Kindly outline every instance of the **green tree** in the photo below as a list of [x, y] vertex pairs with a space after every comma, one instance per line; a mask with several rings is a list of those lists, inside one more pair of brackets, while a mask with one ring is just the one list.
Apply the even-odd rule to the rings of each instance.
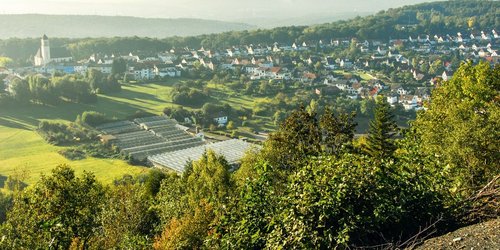
[[187, 184], [186, 191], [189, 197], [190, 202], [194, 205], [198, 205], [200, 201], [205, 200], [213, 204], [222, 205], [230, 194], [233, 186], [229, 171], [230, 167], [225, 158], [210, 150], [204, 154], [200, 160], [193, 162], [191, 170], [187, 179]]
[[297, 110], [293, 111], [280, 125], [279, 129], [275, 132], [270, 134], [269, 138], [264, 144], [262, 154], [266, 160], [267, 159], [276, 166], [279, 166], [285, 169], [292, 169], [304, 159], [310, 156], [317, 155], [321, 150], [321, 134], [315, 112], [310, 113], [302, 106]]
[[[411, 168], [411, 164], [403, 166], [396, 165], [393, 161], [382, 161], [377, 164], [377, 160], [366, 156], [351, 154], [344, 154], [339, 157], [322, 157], [310, 160], [306, 165], [291, 176], [284, 193], [276, 206], [280, 209], [274, 212], [271, 224], [272, 232], [266, 235], [266, 248], [273, 249], [330, 249], [393, 242], [413, 236], [434, 215], [443, 212], [439, 194], [429, 187], [426, 176], [421, 176]], [[378, 167], [381, 163], [385, 167]]]
[[281, 110], [277, 110], [274, 114], [273, 117], [273, 121], [276, 126], [278, 126], [284, 119], [285, 121], [286, 115], [286, 113], [285, 112]]
[[157, 169], [153, 169], [151, 170], [150, 170], [147, 176], [147, 178], [144, 184], [146, 192], [150, 197], [155, 197], [158, 192], [160, 191], [161, 183], [166, 177], [166, 173], [164, 171]]
[[24, 80], [20, 79], [14, 79], [11, 83], [10, 90], [11, 88], [11, 93], [14, 99], [20, 102], [29, 102], [31, 99], [31, 93], [30, 91], [28, 82]]
[[13, 62], [13, 60], [11, 58], [7, 57], [0, 57], [0, 67], [8, 67], [12, 66]]
[[375, 114], [374, 118], [371, 122], [370, 120], [367, 142], [365, 149], [368, 154], [377, 159], [380, 160], [390, 157], [396, 148], [392, 139], [396, 132], [397, 126], [394, 120], [394, 116], [391, 111], [391, 107], [383, 96], [377, 98], [375, 110]]
[[256, 174], [255, 177], [247, 178], [240, 190], [239, 194], [223, 212], [222, 220], [217, 225], [215, 234], [212, 236], [214, 242], [212, 248], [227, 249], [264, 249], [266, 245], [266, 236], [273, 231], [273, 227], [271, 226], [276, 215], [278, 197], [275, 192], [273, 167], [265, 163], [256, 162], [254, 166]]
[[422, 139], [423, 149], [431, 155], [436, 155], [449, 164], [450, 175], [454, 177], [456, 188], [460, 189], [468, 187], [474, 187], [485, 184], [485, 181], [500, 173], [500, 143], [500, 108], [498, 101], [500, 86], [500, 66], [496, 65], [493, 69], [488, 63], [481, 63], [475, 66], [471, 63], [465, 63], [457, 71], [451, 80], [444, 82], [441, 87], [435, 89], [432, 94], [432, 98], [427, 111], [419, 113], [413, 125]]
[[235, 129], [235, 126], [233, 121], [229, 121], [226, 127], [227, 127], [228, 130], [232, 130]]
[[156, 218], [150, 209], [153, 201], [149, 193], [148, 187], [132, 181], [130, 182], [125, 182], [115, 186], [106, 192], [105, 202], [103, 202], [100, 213], [97, 215], [100, 226], [100, 233], [94, 236], [91, 243], [92, 247], [106, 249], [144, 249], [152, 244], [151, 240]]
[[348, 147], [354, 138], [354, 134], [357, 124], [354, 120], [356, 113], [335, 115], [330, 108], [326, 108], [325, 113], [321, 117], [320, 121], [320, 125], [323, 137], [323, 143], [324, 151], [328, 153], [338, 154], [342, 149]]
[[7, 238], [5, 243], [10, 248], [41, 248], [68, 249], [71, 244], [77, 242], [82, 247], [87, 246], [89, 241], [98, 225], [97, 217], [104, 194], [102, 186], [97, 182], [92, 174], [85, 172], [82, 178], [76, 177], [74, 171], [67, 166], [61, 165], [54, 169], [50, 176], [42, 176], [39, 182], [30, 189], [15, 197], [13, 208], [8, 214], [6, 229]]
[[187, 165], [185, 171], [181, 177], [177, 176], [169, 176], [163, 181], [161, 190], [158, 195], [159, 204], [155, 207], [162, 212], [159, 213], [162, 219], [163, 231], [155, 241], [154, 247], [157, 249], [200, 248], [205, 244], [205, 241], [209, 236], [214, 224], [220, 220], [221, 212], [232, 195], [235, 186], [233, 181], [229, 172], [229, 165], [225, 159], [221, 156], [216, 155], [213, 151], [207, 151], [199, 160]]
[[111, 72], [112, 75], [122, 74], [126, 72], [127, 70], [127, 65], [126, 61], [122, 58], [117, 59], [113, 60]]

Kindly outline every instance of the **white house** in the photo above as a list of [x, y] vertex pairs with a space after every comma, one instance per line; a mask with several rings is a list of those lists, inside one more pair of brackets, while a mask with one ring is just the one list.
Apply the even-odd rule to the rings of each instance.
[[228, 119], [227, 115], [221, 114], [219, 114], [219, 115], [213, 118], [214, 122], [216, 122], [221, 128], [221, 126], [225, 126], [227, 124], [228, 120]]
[[414, 95], [403, 95], [400, 97], [399, 104], [400, 102], [403, 106], [405, 110], [410, 110], [414, 109], [418, 107], [418, 96]]
[[398, 97], [396, 96], [387, 96], [387, 101], [390, 105], [394, 105], [394, 104], [398, 103]]

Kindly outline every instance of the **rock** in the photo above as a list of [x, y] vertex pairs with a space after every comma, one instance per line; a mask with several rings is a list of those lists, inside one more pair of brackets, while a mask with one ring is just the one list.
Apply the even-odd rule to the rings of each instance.
[[457, 242], [462, 240], [462, 238], [460, 237], [456, 237], [458, 238], [454, 238], [453, 241], [453, 242]]

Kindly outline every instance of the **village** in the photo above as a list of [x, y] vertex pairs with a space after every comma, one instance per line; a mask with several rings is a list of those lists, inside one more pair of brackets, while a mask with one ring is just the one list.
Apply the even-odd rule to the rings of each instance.
[[318, 95], [323, 91], [327, 93], [339, 93], [352, 99], [365, 98], [372, 98], [382, 93], [392, 105], [399, 103], [407, 110], [417, 110], [422, 108], [422, 103], [429, 98], [431, 89], [443, 81], [449, 80], [461, 61], [470, 60], [474, 62], [484, 59], [493, 65], [499, 62], [498, 52], [500, 37], [496, 31], [489, 32], [483, 31], [478, 34], [458, 33], [454, 36], [446, 35], [424, 35], [402, 39], [390, 39], [386, 41], [359, 41], [355, 39], [321, 41], [307, 41], [290, 44], [247, 45], [221, 49], [208, 49], [176, 48], [160, 53], [131, 52], [127, 55], [107, 55], [96, 52], [88, 58], [76, 61], [65, 47], [54, 48], [50, 46], [49, 38], [45, 35], [41, 38], [41, 45], [34, 57], [34, 67], [12, 68], [0, 68], [0, 74], [7, 75], [3, 80], [7, 90], [10, 80], [35, 73], [43, 74], [49, 76], [55, 72], [66, 74], [85, 74], [90, 70], [97, 70], [105, 74], [111, 74], [114, 61], [120, 59], [127, 63], [123, 80], [140, 82], [157, 81], [162, 79], [187, 77], [196, 71], [207, 70], [214, 72], [234, 71], [252, 81], [270, 80], [286, 82], [285, 84], [298, 83], [304, 86], [324, 86], [315, 90]]

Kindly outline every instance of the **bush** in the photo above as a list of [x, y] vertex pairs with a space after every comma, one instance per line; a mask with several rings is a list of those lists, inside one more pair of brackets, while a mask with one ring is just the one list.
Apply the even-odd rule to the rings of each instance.
[[81, 151], [77, 149], [71, 148], [72, 149], [67, 149], [58, 151], [58, 153], [65, 157], [66, 159], [71, 160], [81, 160], [86, 158], [85, 152]]
[[[385, 243], [407, 238], [418, 232], [419, 228], [444, 211], [440, 194], [433, 190], [428, 182], [429, 176], [424, 175], [408, 166], [402, 166], [390, 161], [379, 164], [374, 160], [363, 156], [346, 154], [338, 158], [327, 157], [323, 159], [313, 160], [306, 166], [291, 176], [291, 182], [287, 184], [286, 193], [279, 206], [281, 211], [276, 228], [269, 236], [269, 243], [272, 248], [334, 248], [339, 245], [347, 246]], [[383, 237], [378, 233], [383, 231]]]
[[82, 142], [89, 141], [95, 139], [96, 135], [92, 132], [78, 125], [73, 123], [67, 124], [55, 122], [41, 121], [39, 124], [38, 131], [41, 136], [49, 143], [56, 145], [68, 144], [78, 142]]
[[196, 89], [192, 89], [188, 87], [182, 86], [177, 86], [175, 90], [172, 93], [172, 102], [177, 104], [184, 105], [189, 105], [191, 106], [200, 105], [206, 102], [206, 101], [209, 97], [209, 95], [201, 91]]
[[86, 124], [94, 127], [108, 122], [113, 121], [112, 120], [108, 118], [103, 114], [98, 112], [92, 111], [86, 111], [82, 113], [82, 115], [77, 118], [77, 123], [84, 124]]
[[84, 152], [89, 156], [97, 158], [107, 158], [122, 159], [126, 160], [126, 156], [125, 158], [120, 152], [117, 147], [104, 144], [98, 142], [94, 142], [94, 143], [85, 144], [79, 147], [78, 149]]
[[132, 120], [137, 118], [141, 118], [155, 116], [157, 115], [149, 112], [148, 112], [140, 110], [139, 110], [134, 113], [134, 114], [127, 116], [127, 120]]

